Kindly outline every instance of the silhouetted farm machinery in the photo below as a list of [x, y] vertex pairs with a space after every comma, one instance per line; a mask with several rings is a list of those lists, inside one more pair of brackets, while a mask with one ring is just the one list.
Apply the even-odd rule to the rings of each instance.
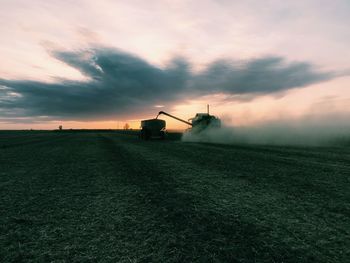
[[165, 136], [166, 121], [159, 119], [155, 118], [157, 119], [153, 119], [143, 120], [141, 121], [141, 125], [140, 138], [146, 140], [151, 139], [149, 138], [157, 137], [164, 140]]
[[185, 123], [191, 127], [186, 132], [199, 133], [209, 128], [221, 128], [221, 120], [217, 117], [209, 114], [209, 104], [207, 113], [198, 113], [192, 118], [188, 119], [188, 121], [184, 120], [166, 112], [162, 111], [159, 112], [155, 119], [141, 120], [141, 127], [140, 138], [147, 140], [151, 138], [158, 138], [165, 139], [166, 130], [166, 122], [163, 120], [157, 118], [161, 115], [164, 115], [172, 118], [176, 120]]

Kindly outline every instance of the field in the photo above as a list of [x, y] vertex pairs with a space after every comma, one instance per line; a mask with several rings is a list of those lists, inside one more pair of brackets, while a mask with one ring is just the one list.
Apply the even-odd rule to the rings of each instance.
[[184, 143], [179, 140], [154, 141], [141, 141], [134, 135], [106, 131], [92, 132], [4, 132], [0, 133], [0, 262], [267, 262], [350, 262], [350, 147], [291, 147]]

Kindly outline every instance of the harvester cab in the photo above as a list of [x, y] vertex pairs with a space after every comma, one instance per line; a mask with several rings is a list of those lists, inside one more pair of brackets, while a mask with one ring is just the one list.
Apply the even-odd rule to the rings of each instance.
[[192, 125], [192, 128], [194, 132], [199, 132], [210, 127], [211, 128], [219, 128], [221, 127], [221, 123], [220, 119], [208, 113], [198, 113], [192, 118], [188, 120], [191, 121]]

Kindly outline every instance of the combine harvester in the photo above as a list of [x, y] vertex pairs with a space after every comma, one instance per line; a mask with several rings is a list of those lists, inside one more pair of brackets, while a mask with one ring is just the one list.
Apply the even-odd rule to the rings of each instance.
[[164, 139], [165, 135], [166, 122], [163, 120], [157, 118], [161, 115], [165, 115], [179, 121], [192, 127], [185, 132], [190, 132], [196, 134], [198, 134], [205, 130], [209, 128], [221, 128], [221, 120], [217, 117], [209, 114], [209, 105], [207, 105], [207, 113], [196, 113], [195, 117], [191, 118], [187, 121], [182, 119], [163, 111], [160, 111], [155, 119], [143, 120], [141, 122], [141, 127], [140, 138], [147, 140], [154, 137]]

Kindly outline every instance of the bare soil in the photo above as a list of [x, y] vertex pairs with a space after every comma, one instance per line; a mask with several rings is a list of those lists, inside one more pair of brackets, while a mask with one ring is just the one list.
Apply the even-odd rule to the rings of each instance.
[[141, 141], [135, 135], [103, 131], [95, 132], [0, 132], [0, 262], [241, 262], [350, 262], [350, 147], [291, 147], [184, 143], [179, 140], [162, 140]]

